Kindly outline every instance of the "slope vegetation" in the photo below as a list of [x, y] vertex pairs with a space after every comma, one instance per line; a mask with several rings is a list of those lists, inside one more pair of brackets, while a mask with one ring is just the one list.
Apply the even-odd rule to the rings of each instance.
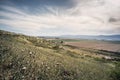
[[[42, 38], [27, 36], [19, 34], [12, 33], [0, 30], [0, 80], [111, 80], [113, 79], [111, 78], [116, 76], [111, 76], [111, 71], [113, 71], [115, 67], [115, 63], [116, 63], [120, 62], [118, 61], [107, 60], [103, 57], [107, 56], [103, 54], [98, 54], [98, 52], [97, 51], [91, 51], [83, 49], [74, 48], [70, 46], [66, 46], [62, 43], [60, 41], [56, 41], [48, 40]], [[100, 53], [102, 53], [103, 52], [99, 52]]]

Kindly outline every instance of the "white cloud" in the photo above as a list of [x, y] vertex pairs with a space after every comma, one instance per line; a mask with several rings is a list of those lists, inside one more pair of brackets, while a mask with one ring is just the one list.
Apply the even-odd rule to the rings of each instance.
[[[37, 8], [37, 13], [33, 15], [33, 14], [28, 13], [24, 10], [19, 9], [14, 7], [8, 6], [2, 6], [3, 9], [8, 11], [10, 11], [6, 13], [6, 11], [0, 11], [0, 15], [4, 17], [7, 17], [5, 18], [1, 18], [0, 20], [0, 24], [4, 24], [18, 29], [27, 30], [26, 34], [27, 33], [31, 33], [31, 31], [34, 33], [36, 33], [32, 35], [39, 35], [39, 31], [43, 32], [46, 31], [45, 34], [46, 35], [54, 35], [73, 34], [78, 34], [83, 35], [81, 34], [88, 35], [93, 35], [100, 34], [98, 35], [105, 34], [120, 34], [120, 30], [118, 30], [120, 27], [119, 21], [115, 23], [111, 23], [109, 22], [109, 18], [114, 17], [120, 18], [120, 14], [119, 16], [120, 10], [119, 11], [120, 5], [120, 0], [101, 0], [101, 2], [98, 2], [98, 0], [94, 0], [90, 1], [86, 0], [75, 0], [77, 1], [76, 6], [73, 7], [68, 9], [65, 9], [58, 7], [47, 6], [42, 8]], [[46, 13], [42, 14], [39, 12], [42, 10], [47, 10]], [[59, 31], [59, 27], [61, 27], [61, 31]], [[52, 30], [57, 30], [53, 32], [52, 33]], [[51, 31], [49, 31], [50, 29]], [[64, 32], [66, 33], [63, 33]]]

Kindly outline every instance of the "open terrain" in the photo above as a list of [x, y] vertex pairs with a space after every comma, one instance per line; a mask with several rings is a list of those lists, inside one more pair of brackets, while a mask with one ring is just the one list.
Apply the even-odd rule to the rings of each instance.
[[63, 42], [60, 40], [49, 40], [41, 38], [23, 35], [0, 30], [0, 80], [119, 80], [120, 78], [120, 55], [112, 53], [113, 52], [106, 52], [95, 49], [79, 48], [77, 48], [73, 46], [67, 45]]
[[79, 40], [75, 41], [73, 40], [71, 41], [65, 41], [65, 44], [74, 46], [80, 48], [89, 48], [101, 50], [104, 50], [116, 52], [120, 52], [120, 41], [104, 41], [100, 40], [102, 41], [98, 40]]

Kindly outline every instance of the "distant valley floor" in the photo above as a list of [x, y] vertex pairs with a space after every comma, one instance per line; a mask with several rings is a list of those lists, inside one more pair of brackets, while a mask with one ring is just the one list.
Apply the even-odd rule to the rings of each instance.
[[120, 43], [115, 43], [104, 41], [99, 41], [85, 40], [82, 40], [78, 41], [66, 41], [65, 44], [68, 45], [74, 46], [80, 48], [89, 48], [101, 50], [104, 50], [116, 52], [120, 52]]

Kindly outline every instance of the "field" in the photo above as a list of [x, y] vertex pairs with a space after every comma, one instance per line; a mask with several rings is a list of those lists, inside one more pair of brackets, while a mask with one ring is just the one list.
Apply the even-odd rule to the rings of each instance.
[[89, 48], [101, 50], [104, 50], [116, 52], [120, 52], [120, 41], [107, 41], [93, 40], [76, 40], [78, 41], [74, 40], [70, 40], [72, 41], [65, 41], [65, 44], [74, 46], [80, 48]]
[[67, 44], [61, 41], [63, 40], [49, 40], [42, 38], [35, 37], [18, 34], [0, 30], [0, 80], [119, 80], [120, 78], [120, 55], [116, 54], [112, 52], [106, 52], [94, 49], [80, 48], [69, 45], [65, 45]]

